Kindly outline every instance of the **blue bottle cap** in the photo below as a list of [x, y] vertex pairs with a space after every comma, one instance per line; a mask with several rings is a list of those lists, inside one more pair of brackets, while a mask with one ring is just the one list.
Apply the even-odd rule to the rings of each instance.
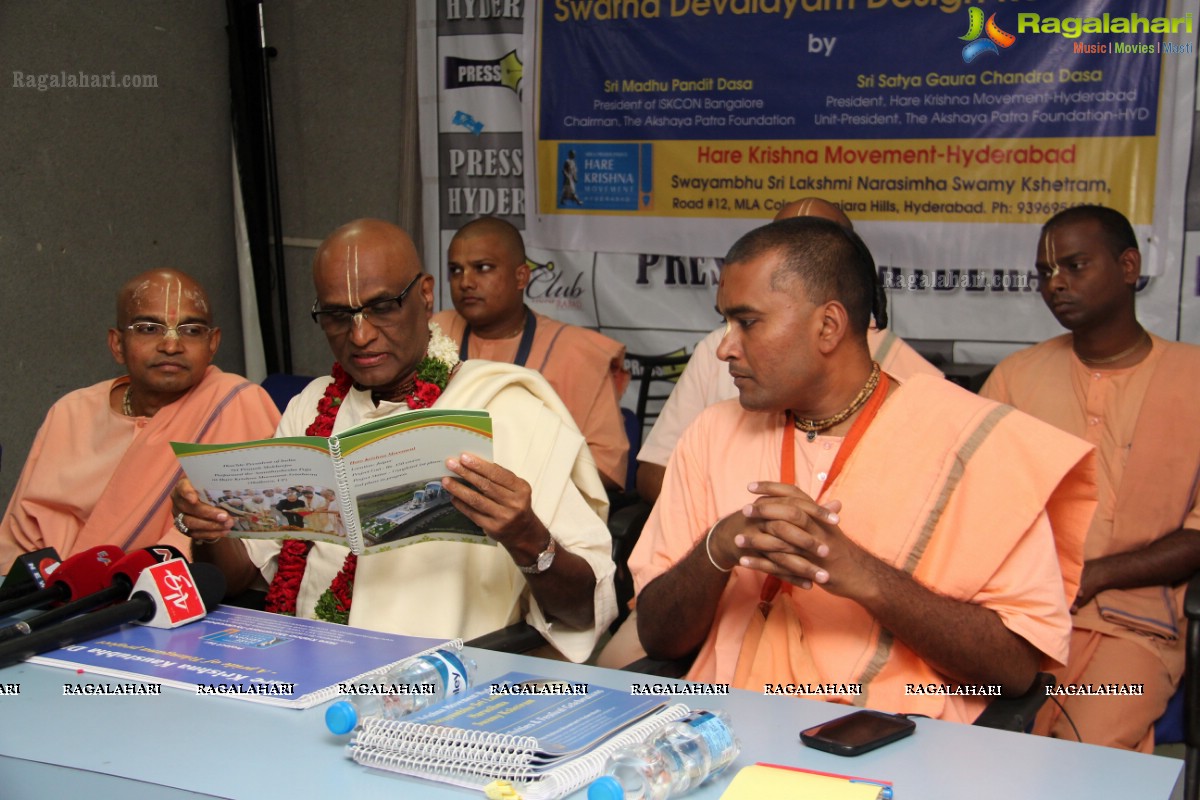
[[342, 735], [352, 732], [358, 721], [358, 715], [352, 703], [342, 700], [334, 703], [326, 710], [325, 719], [328, 728], [333, 734]]
[[616, 778], [610, 775], [604, 775], [592, 782], [588, 788], [587, 794], [588, 800], [624, 800], [625, 796], [624, 789]]

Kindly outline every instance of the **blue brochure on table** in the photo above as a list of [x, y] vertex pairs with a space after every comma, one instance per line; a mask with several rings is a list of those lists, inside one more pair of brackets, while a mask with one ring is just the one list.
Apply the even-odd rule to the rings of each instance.
[[662, 698], [637, 695], [592, 684], [572, 683], [514, 671], [401, 720], [368, 719], [350, 745], [349, 754], [357, 763], [436, 781], [479, 789], [496, 779], [521, 784], [520, 791], [524, 797], [561, 797], [598, 776], [610, 754], [623, 747], [643, 743], [663, 725], [686, 716], [688, 709], [680, 704], [667, 707]]
[[619, 691], [587, 683], [570, 683], [525, 673], [511, 672], [490, 682], [482, 683], [460, 696], [435, 705], [407, 718], [407, 722], [457, 729], [480, 734], [531, 738], [536, 741], [536, 760], [550, 760], [579, 753], [665, 705], [661, 697], [636, 696], [627, 691]]
[[340, 695], [339, 685], [353, 682], [356, 678], [380, 671], [415, 655], [447, 644], [442, 640], [399, 635], [239, 608], [220, 606], [196, 622], [170, 630], [131, 624], [91, 640], [33, 657], [30, 662], [135, 680], [154, 682], [202, 694], [231, 697], [285, 707], [306, 708]]

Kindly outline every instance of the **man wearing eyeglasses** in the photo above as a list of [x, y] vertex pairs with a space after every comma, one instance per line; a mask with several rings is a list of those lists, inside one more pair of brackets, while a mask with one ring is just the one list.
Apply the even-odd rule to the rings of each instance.
[[[404, 231], [380, 220], [357, 220], [333, 232], [317, 250], [313, 270], [317, 299], [311, 314], [325, 333], [337, 365], [330, 376], [315, 380], [288, 405], [276, 435], [332, 435], [356, 425], [425, 407], [486, 409], [493, 419], [493, 462], [467, 452], [449, 460], [446, 467], [465, 482], [443, 479], [442, 487], [458, 510], [480, 527], [496, 546], [456, 541], [427, 541], [354, 559], [345, 547], [226, 538], [233, 517], [202, 502], [186, 480], [174, 492], [180, 523], [197, 541], [212, 542], [196, 554], [219, 565], [236, 593], [260, 575], [269, 583], [266, 610], [343, 621], [354, 626], [420, 636], [472, 638], [526, 619], [565, 657], [582, 662], [615, 614], [610, 537], [603, 519], [608, 501], [594, 463], [564, 404], [539, 374], [507, 364], [479, 360], [458, 362], [456, 346], [431, 321], [434, 278], [423, 271], [415, 246]], [[441, 379], [422, 372], [422, 364], [433, 359], [445, 366]], [[431, 399], [423, 394], [432, 380], [441, 386]], [[348, 612], [326, 615], [330, 606], [348, 604]]]
[[37, 435], [0, 526], [0, 569], [6, 568], [19, 553], [53, 546], [62, 557], [99, 544], [116, 544], [127, 550], [164, 542], [184, 549], [190, 542], [173, 528], [169, 492], [182, 473], [168, 442], [235, 442], [270, 435], [280, 415], [263, 389], [210, 364], [220, 343], [220, 330], [212, 325], [211, 307], [203, 289], [188, 275], [168, 268], [137, 275], [123, 286], [117, 297], [116, 326], [108, 331], [108, 344], [115, 360], [128, 374], [68, 394], [53, 405]]

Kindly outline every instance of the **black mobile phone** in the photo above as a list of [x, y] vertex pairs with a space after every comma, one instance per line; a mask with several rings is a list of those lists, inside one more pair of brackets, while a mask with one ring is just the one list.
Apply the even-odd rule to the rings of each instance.
[[915, 731], [915, 723], [906, 717], [872, 710], [861, 710], [800, 732], [800, 738], [807, 746], [842, 756], [856, 756], [910, 735]]

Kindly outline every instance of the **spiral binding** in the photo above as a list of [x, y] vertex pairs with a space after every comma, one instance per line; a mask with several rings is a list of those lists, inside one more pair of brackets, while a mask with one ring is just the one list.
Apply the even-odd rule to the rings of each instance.
[[646, 741], [666, 725], [686, 716], [691, 711], [686, 705], [676, 704], [653, 714], [600, 744], [584, 755], [568, 759], [543, 770], [535, 737], [470, 731], [396, 720], [370, 719], [348, 747], [350, 757], [359, 764], [469, 788], [481, 789], [496, 778], [518, 784], [518, 791], [527, 800], [553, 800], [564, 797], [599, 776], [610, 755], [618, 749]]
[[335, 482], [337, 486], [337, 494], [343, 520], [349, 544], [353, 553], [359, 554], [363, 551], [364, 543], [359, 520], [357, 505], [350, 493], [346, 465], [342, 457], [339, 437], [335, 435], [329, 438], [329, 450], [333, 461]]

